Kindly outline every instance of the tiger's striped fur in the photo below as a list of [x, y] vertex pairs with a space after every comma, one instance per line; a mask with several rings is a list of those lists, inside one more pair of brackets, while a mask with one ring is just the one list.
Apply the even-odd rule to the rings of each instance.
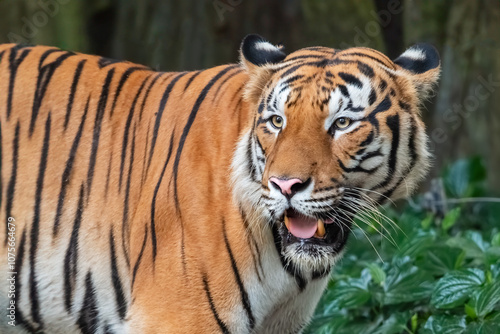
[[[303, 331], [326, 285], [331, 265], [339, 258], [349, 231], [349, 220], [359, 208], [354, 202], [345, 202], [350, 190], [378, 202], [407, 196], [428, 168], [429, 155], [418, 106], [437, 79], [440, 64], [434, 49], [424, 46], [413, 47], [393, 62], [374, 49], [356, 48], [343, 51], [319, 47], [303, 49], [286, 56], [280, 48], [251, 35], [242, 43], [241, 63], [192, 72], [161, 73], [139, 65], [45, 47], [34, 47], [8, 44], [0, 46], [0, 218], [6, 226], [8, 217], [15, 218], [15, 328], [7, 325], [8, 283], [0, 284], [0, 331], [10, 333], [291, 333]], [[326, 227], [325, 239], [314, 237], [300, 241], [287, 231], [282, 219], [292, 207], [303, 215], [321, 219], [343, 208], [345, 214]], [[303, 188], [292, 196], [282, 194], [270, 180], [274, 177], [285, 180], [292, 177], [304, 183]], [[10, 238], [4, 226], [0, 254], [1, 282], [5, 282]], [[336, 117], [341, 113], [354, 121], [348, 131], [331, 130]], [[269, 121], [270, 114], [282, 117], [284, 126], [277, 131]]]

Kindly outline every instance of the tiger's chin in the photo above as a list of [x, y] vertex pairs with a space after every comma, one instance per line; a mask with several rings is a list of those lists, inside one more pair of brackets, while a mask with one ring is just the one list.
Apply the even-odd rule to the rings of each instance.
[[[342, 256], [344, 248], [349, 236], [350, 232], [349, 226], [336, 222], [334, 218], [325, 219], [313, 217], [302, 216], [293, 209], [288, 209], [274, 224], [273, 229], [276, 245], [280, 250], [285, 262], [304, 273], [310, 272], [316, 274], [327, 273], [331, 268]], [[299, 217], [311, 225], [310, 227], [302, 227], [298, 229], [293, 225], [298, 225], [297, 221]], [[313, 221], [316, 221], [316, 226], [314, 227]]]

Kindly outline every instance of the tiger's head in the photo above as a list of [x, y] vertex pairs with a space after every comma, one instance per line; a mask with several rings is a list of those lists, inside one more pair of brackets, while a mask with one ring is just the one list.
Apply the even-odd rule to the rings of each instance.
[[419, 107], [438, 80], [440, 63], [439, 56], [434, 47], [424, 44], [414, 45], [393, 61], [378, 51], [362, 47], [339, 50], [322, 47], [305, 48], [286, 55], [280, 46], [275, 46], [256, 35], [248, 35], [241, 45], [241, 61], [249, 76], [243, 95], [254, 113], [253, 124], [240, 139], [233, 161], [233, 190], [235, 199], [246, 213], [250, 213], [252, 222], [269, 223], [282, 258], [302, 270], [316, 271], [328, 269], [339, 257], [346, 242], [353, 223], [353, 216], [384, 202], [408, 196], [427, 172], [430, 157], [424, 125], [420, 117]]

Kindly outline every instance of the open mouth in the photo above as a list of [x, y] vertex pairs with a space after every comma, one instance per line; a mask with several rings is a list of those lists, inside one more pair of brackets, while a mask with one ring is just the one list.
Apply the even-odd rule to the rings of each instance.
[[313, 238], [323, 239], [325, 237], [326, 233], [325, 225], [330, 225], [335, 221], [331, 218], [327, 219], [318, 219], [313, 217], [305, 216], [293, 209], [290, 209], [285, 212], [284, 221], [286, 227], [291, 234], [298, 238], [304, 239]]
[[349, 227], [345, 222], [341, 222], [338, 218], [334, 218], [326, 214], [321, 218], [304, 215], [292, 208], [285, 211], [282, 221], [281, 235], [284, 245], [288, 245], [299, 242], [302, 244], [308, 244], [318, 246], [330, 246], [334, 253], [340, 252], [347, 240], [349, 233]]

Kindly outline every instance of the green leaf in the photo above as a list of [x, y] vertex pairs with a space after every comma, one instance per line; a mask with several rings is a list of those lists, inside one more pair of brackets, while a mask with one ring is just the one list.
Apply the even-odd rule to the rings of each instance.
[[318, 315], [314, 316], [311, 323], [305, 331], [305, 333], [318, 334], [326, 334], [335, 333], [341, 328], [345, 327], [349, 323], [350, 319], [339, 313], [340, 314]]
[[420, 268], [429, 272], [435, 276], [442, 276], [451, 271], [457, 269], [457, 262], [459, 267], [461, 263], [460, 256], [463, 252], [462, 250], [455, 248], [448, 247], [444, 245], [445, 246], [438, 246], [428, 250], [424, 257], [418, 261], [418, 265]]
[[478, 289], [485, 282], [485, 273], [481, 270], [473, 268], [448, 273], [438, 281], [434, 289], [431, 300], [431, 304], [438, 308], [446, 309], [447, 308], [452, 308], [460, 305], [466, 301], [472, 293]]
[[500, 325], [489, 322], [483, 322], [479, 323], [472, 323], [468, 325], [464, 334], [496, 334], [500, 333]]
[[394, 260], [393, 265], [388, 272], [385, 282], [383, 284], [384, 293], [383, 300], [383, 305], [389, 305], [425, 299], [431, 295], [433, 287], [431, 281], [430, 283], [431, 278], [427, 273], [412, 265], [408, 258]]
[[485, 253], [486, 263], [489, 264], [500, 263], [500, 246], [494, 246], [489, 248], [488, 248]]
[[490, 270], [493, 279], [497, 279], [500, 280], [500, 263], [498, 264], [496, 264], [490, 265]]
[[412, 333], [415, 333], [418, 327], [418, 313], [415, 313], [411, 318], [411, 329]]
[[384, 318], [379, 317], [373, 321], [369, 321], [358, 319], [349, 323], [345, 326], [336, 330], [336, 331], [329, 333], [331, 334], [335, 333], [336, 334], [354, 334], [352, 333], [361, 334], [372, 334], [379, 325]]
[[364, 270], [361, 277], [357, 279], [349, 278], [339, 282], [332, 288], [328, 292], [328, 299], [332, 301], [328, 309], [340, 309], [344, 308], [349, 309], [360, 307], [369, 301], [372, 296], [368, 290], [368, 285], [370, 278], [368, 271]]
[[477, 319], [477, 315], [475, 311], [474, 307], [470, 306], [469, 304], [465, 304], [465, 306], [464, 310], [467, 316], [471, 318], [473, 320]]
[[462, 237], [452, 237], [446, 241], [446, 245], [464, 250], [465, 252], [466, 257], [471, 258], [477, 258], [482, 259], [484, 255], [482, 248], [479, 246], [472, 240]]
[[370, 273], [373, 280], [376, 284], [380, 284], [385, 281], [386, 277], [386, 275], [384, 271], [381, 267], [374, 263], [371, 263], [367, 265], [368, 268]]
[[441, 225], [444, 232], [447, 232], [450, 228], [454, 226], [459, 217], [461, 212], [461, 208], [457, 207], [448, 212], [444, 218], [443, 217], [442, 225]]
[[372, 334], [398, 334], [407, 330], [407, 323], [410, 318], [408, 311], [403, 313], [396, 313], [392, 314], [389, 318], [384, 320], [381, 326], [376, 329]]
[[432, 214], [428, 214], [425, 219], [422, 220], [421, 223], [422, 228], [426, 230], [429, 229], [434, 219], [434, 215]]
[[424, 231], [420, 230], [415, 234], [410, 236], [400, 244], [400, 248], [395, 255], [399, 257], [406, 257], [415, 258], [419, 255], [423, 253], [428, 249], [434, 246], [436, 237], [434, 230]]
[[473, 305], [476, 314], [480, 317], [484, 317], [491, 312], [500, 301], [500, 282], [497, 281], [493, 283], [486, 285], [473, 296], [471, 304]]
[[465, 238], [474, 242], [483, 252], [487, 250], [490, 246], [487, 242], [485, 242], [481, 233], [477, 231], [473, 231], [469, 230], [464, 233]]
[[463, 333], [466, 327], [465, 316], [434, 315], [430, 316], [424, 326], [423, 330], [418, 333], [424, 334], [459, 334]]
[[466, 160], [459, 160], [444, 170], [443, 177], [443, 181], [448, 194], [455, 198], [464, 197], [469, 197], [474, 194], [474, 192], [480, 182], [484, 181], [486, 177], [486, 170], [482, 161], [479, 157]]
[[496, 233], [492, 238], [492, 243], [491, 241], [492, 246], [500, 246], [500, 232]]

